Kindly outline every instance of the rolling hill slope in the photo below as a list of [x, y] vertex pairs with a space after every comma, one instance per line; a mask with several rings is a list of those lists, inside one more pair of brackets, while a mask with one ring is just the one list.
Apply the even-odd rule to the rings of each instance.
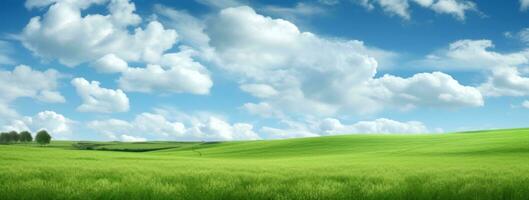
[[30, 144], [0, 145], [0, 193], [3, 199], [378, 199], [526, 199], [529, 195], [529, 129], [513, 129], [462, 133], [427, 135], [350, 135], [266, 141], [214, 142], [205, 143], [157, 142], [128, 143], [118, 142], [96, 142], [95, 150], [78, 150], [71, 146], [77, 142], [57, 141], [46, 147]]
[[529, 153], [529, 129], [509, 129], [507, 130], [500, 130], [445, 134], [411, 135], [347, 135], [279, 140], [234, 142], [200, 143], [189, 145], [184, 148], [177, 148], [151, 152], [160, 155], [198, 156], [197, 151], [201, 152], [203, 157], [262, 158], [303, 157], [333, 155], [331, 156], [348, 155], [375, 154], [402, 155], [460, 155], [464, 156], [490, 154]]

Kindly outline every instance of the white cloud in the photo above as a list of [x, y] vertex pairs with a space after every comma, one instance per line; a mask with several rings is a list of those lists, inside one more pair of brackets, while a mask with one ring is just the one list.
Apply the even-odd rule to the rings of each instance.
[[6, 129], [6, 125], [10, 124], [14, 120], [19, 118], [20, 117], [17, 111], [9, 107], [9, 105], [5, 103], [0, 102], [0, 129], [3, 131], [7, 131], [10, 129]]
[[207, 121], [195, 124], [188, 130], [188, 134], [192, 134], [192, 137], [201, 138], [208, 138], [212, 140], [250, 140], [261, 139], [253, 130], [253, 125], [245, 123], [236, 123], [232, 125], [218, 118], [214, 117], [210, 117]]
[[283, 129], [268, 127], [265, 126], [260, 129], [260, 132], [264, 135], [265, 135], [267, 139], [280, 139], [295, 138], [312, 137], [316, 137], [320, 135], [311, 132], [307, 130], [293, 129]]
[[[391, 15], [396, 15], [401, 17], [405, 19], [410, 19], [411, 17], [408, 9], [409, 7], [409, 2], [406, 0], [377, 0], [373, 2], [376, 2], [383, 10]], [[375, 6], [371, 3], [367, 3], [370, 5], [367, 7], [371, 8]], [[365, 2], [369, 2], [367, 1], [362, 1]]]
[[519, 0], [520, 4], [520, 10], [522, 11], [526, 11], [529, 7], [529, 0]]
[[448, 49], [441, 50], [428, 56], [425, 60], [421, 61], [423, 65], [428, 65], [444, 69], [453, 70], [458, 70], [486, 72], [488, 76], [487, 80], [478, 87], [481, 93], [486, 96], [525, 96], [529, 95], [529, 78], [523, 76], [523, 71], [529, 63], [529, 51], [526, 49], [516, 52], [504, 53], [497, 52], [492, 50], [494, 46], [491, 40], [462, 40], [451, 43]]
[[474, 2], [466, 0], [357, 0], [357, 2], [365, 7], [370, 10], [374, 9], [377, 5], [390, 15], [395, 15], [407, 20], [411, 19], [410, 8], [410, 3], [412, 2], [417, 4], [422, 7], [430, 9], [435, 12], [441, 14], [448, 14], [453, 16], [459, 20], [464, 20], [466, 12], [471, 11], [478, 11], [477, 6]]
[[254, 129], [253, 125], [245, 123], [237, 123], [231, 124], [217, 116], [211, 114], [201, 115], [189, 115], [185, 113], [178, 112], [162, 109], [155, 109], [155, 113], [143, 113], [136, 116], [134, 120], [128, 121], [113, 119], [89, 122], [88, 127], [106, 136], [110, 139], [119, 139], [124, 140], [123, 135], [150, 140], [214, 141], [235, 140], [252, 140], [264, 138], [267, 139], [277, 139], [303, 137], [315, 137], [323, 135], [356, 134], [397, 134], [432, 133], [423, 123], [416, 121], [401, 122], [393, 120], [382, 118], [371, 121], [362, 121], [350, 124], [344, 124], [337, 119], [331, 118], [312, 120], [307, 120], [302, 122], [286, 120], [281, 121], [284, 126], [277, 128], [266, 126], [262, 126], [257, 133]]
[[71, 81], [71, 83], [75, 88], [78, 95], [83, 99], [83, 104], [78, 107], [77, 110], [83, 112], [97, 112], [104, 113], [121, 112], [125, 112], [129, 110], [129, 100], [125, 93], [121, 89], [114, 90], [100, 87], [100, 83], [97, 81], [92, 81], [90, 82], [83, 78], [76, 78]]
[[175, 30], [178, 32], [181, 43], [185, 45], [190, 46], [196, 49], [203, 51], [211, 51], [208, 44], [210, 39], [209, 40], [209, 36], [204, 33], [206, 26], [203, 20], [197, 18], [191, 15], [186, 11], [172, 9], [172, 8], [157, 4], [154, 6], [157, 17], [165, 26]]
[[[135, 5], [127, 0], [62, 1], [58, 0], [51, 0], [46, 2], [30, 1], [25, 4], [27, 8], [43, 8], [50, 6], [46, 13], [41, 17], [32, 18], [20, 36], [22, 43], [35, 54], [46, 59], [57, 59], [65, 65], [72, 66], [88, 62], [100, 73], [120, 73], [119, 84], [120, 88], [126, 91], [145, 92], [150, 92], [208, 94], [213, 84], [206, 68], [192, 58], [196, 52], [185, 45], [190, 45], [194, 48], [207, 47], [208, 37], [196, 33], [201, 33], [203, 23], [185, 13], [180, 13], [162, 6], [156, 6], [156, 11], [172, 19], [177, 18], [182, 22], [174, 25], [182, 31], [185, 40], [178, 53], [164, 53], [169, 50], [177, 43], [177, 31], [170, 29], [165, 29], [161, 23], [155, 20], [148, 22], [145, 28], [138, 27], [143, 20], [135, 13]], [[90, 13], [88, 10], [96, 5], [106, 5], [107, 14]], [[134, 62], [147, 63], [146, 67], [129, 67], [128, 62]], [[210, 49], [199, 49], [202, 56]]]
[[434, 3], [428, 6], [437, 13], [445, 14], [449, 14], [452, 15], [458, 19], [460, 20], [464, 20], [465, 18], [465, 12], [470, 11], [477, 11], [477, 7], [475, 3], [470, 1], [460, 0], [439, 0]]
[[208, 94], [213, 83], [206, 68], [199, 63], [194, 61], [192, 58], [194, 51], [188, 49], [177, 53], [163, 54], [161, 61], [161, 65], [148, 64], [146, 68], [135, 68], [131, 67], [124, 71], [118, 81], [120, 88], [126, 91], [147, 92], [151, 92], [156, 91], [178, 93], [186, 92], [196, 94]]
[[33, 132], [36, 132], [40, 130], [45, 130], [49, 132], [51, 136], [55, 139], [67, 139], [72, 133], [74, 121], [64, 116], [53, 111], [45, 111], [37, 113], [35, 116], [28, 116], [13, 120], [7, 125], [2, 128], [5, 130], [13, 130], [20, 131], [29, 130]]
[[529, 61], [527, 56], [529, 52], [524, 51], [511, 53], [499, 53], [491, 50], [495, 45], [489, 40], [460, 40], [450, 44], [448, 48], [440, 50], [432, 54], [428, 55], [426, 59], [420, 62], [421, 65], [453, 70], [476, 70], [491, 69], [497, 67], [510, 66], [514, 66], [528, 63]]
[[242, 109], [251, 114], [256, 115], [263, 117], [269, 117], [282, 118], [286, 116], [279, 110], [278, 110], [272, 106], [268, 103], [264, 102], [261, 102], [256, 104], [254, 103], [245, 103], [242, 107]]
[[147, 113], [143, 113], [135, 117], [133, 122], [133, 126], [139, 132], [155, 134], [159, 134], [166, 137], [169, 136], [182, 136], [185, 131], [185, 127], [183, 123], [177, 122], [171, 122], [167, 120], [164, 116], [157, 114]]
[[264, 84], [244, 84], [240, 86], [240, 89], [256, 97], [263, 98], [269, 98], [274, 96], [278, 94], [278, 92], [272, 87], [268, 85]]
[[114, 73], [123, 72], [127, 70], [128, 69], [128, 65], [126, 61], [125, 61], [113, 54], [107, 54], [96, 61], [92, 64], [93, 68], [94, 66], [98, 72], [103, 73]]
[[0, 70], [0, 102], [10, 102], [21, 97], [30, 97], [44, 102], [59, 103], [65, 102], [64, 97], [56, 90], [58, 85], [58, 80], [61, 76], [60, 73], [55, 70], [51, 69], [44, 71], [33, 70], [30, 66], [20, 65], [15, 67], [12, 71]]
[[483, 98], [479, 90], [473, 87], [460, 85], [458, 81], [452, 78], [451, 76], [441, 72], [434, 72], [432, 73], [422, 73], [416, 74], [409, 78], [403, 78], [390, 75], [385, 75], [378, 79], [373, 80], [370, 87], [373, 94], [377, 95], [373, 98], [379, 98], [383, 101], [401, 108], [408, 108], [417, 106], [430, 107], [441, 107], [446, 106], [450, 107], [479, 106], [483, 106], [484, 102]]
[[122, 134], [127, 133], [132, 129], [132, 125], [128, 122], [123, 120], [113, 119], [107, 119], [109, 120], [98, 121], [100, 120], [91, 121], [87, 123], [87, 127], [91, 129], [97, 130], [107, 136], [114, 136], [110, 139], [116, 139], [114, 135], [115, 134]]
[[29, 123], [29, 127], [34, 127], [34, 130], [43, 129], [50, 131], [50, 134], [54, 135], [63, 134], [70, 134], [72, 129], [71, 126], [73, 122], [73, 121], [67, 118], [62, 115], [52, 111], [42, 111], [44, 112], [39, 112], [38, 114], [31, 118], [31, 123]]
[[148, 140], [145, 138], [132, 136], [126, 135], [125, 134], [120, 136], [121, 140], [127, 142], [143, 142]]
[[373, 133], [378, 134], [401, 134], [426, 133], [430, 132], [423, 123], [416, 121], [401, 122], [383, 118], [378, 119], [371, 121], [362, 121], [349, 125], [343, 125], [339, 120], [331, 118], [327, 118], [319, 123], [319, 128], [322, 134], [330, 135], [343, 134], [349, 134], [360, 133], [369, 134]]
[[41, 91], [39, 96], [37, 96], [37, 99], [43, 102], [56, 103], [64, 103], [65, 101], [64, 97], [57, 91], [54, 91], [45, 90]]
[[374, 75], [376, 68], [376, 61], [362, 52], [365, 48], [360, 41], [338, 41], [322, 39], [309, 32], [300, 32], [294, 24], [281, 19], [274, 19], [257, 14], [254, 10], [248, 7], [223, 9], [218, 16], [211, 21], [207, 32], [211, 39], [210, 43], [216, 50], [219, 60], [219, 65], [222, 69], [235, 74], [245, 80], [250, 84], [266, 85], [277, 90], [278, 94], [276, 99], [293, 110], [304, 110], [305, 106], [311, 106], [314, 112], [332, 113], [337, 109], [332, 105], [327, 105], [324, 99], [336, 95], [342, 101], [344, 86], [355, 86]]
[[0, 103], [0, 123], [3, 122], [5, 123], [6, 120], [12, 119], [18, 117], [18, 113], [14, 110], [9, 107], [8, 105]]
[[480, 86], [480, 89], [484, 95], [489, 96], [525, 96], [529, 95], [529, 77], [522, 77], [520, 73], [517, 68], [513, 67], [498, 67], [493, 70], [491, 75], [485, 83]]
[[[211, 19], [206, 33], [210, 36], [210, 44], [215, 48], [217, 57], [216, 62], [221, 69], [233, 74], [241, 80], [241, 89], [253, 95], [264, 99], [261, 105], [268, 105], [279, 110], [291, 113], [320, 115], [329, 116], [338, 112], [371, 113], [394, 104], [392, 100], [395, 96], [391, 94], [405, 91], [415, 99], [405, 102], [419, 106], [426, 105], [429, 100], [435, 102], [427, 106], [438, 107], [478, 106], [483, 104], [478, 91], [469, 87], [461, 85], [447, 74], [440, 75], [436, 73], [420, 75], [423, 77], [431, 77], [435, 84], [425, 85], [416, 78], [409, 80], [387, 75], [385, 79], [392, 79], [406, 85], [402, 88], [392, 87], [388, 84], [377, 84], [388, 88], [381, 88], [389, 97], [372, 95], [371, 88], [372, 83], [381, 83], [387, 81], [374, 79], [378, 64], [374, 57], [384, 55], [391, 55], [382, 50], [365, 46], [363, 42], [354, 40], [350, 41], [323, 38], [308, 32], [302, 32], [293, 24], [288, 21], [280, 19], [274, 19], [257, 14], [251, 7], [236, 7], [222, 10], [219, 15]], [[247, 110], [259, 110], [256, 104], [246, 104]], [[447, 89], [443, 89], [439, 86], [451, 86]], [[427, 92], [420, 95], [415, 91]], [[266, 98], [273, 94], [274, 98]]]
[[260, 129], [261, 134], [268, 139], [277, 139], [301, 137], [314, 137], [322, 135], [332, 135], [355, 134], [406, 134], [429, 133], [431, 132], [422, 122], [414, 121], [403, 122], [382, 118], [371, 121], [361, 121], [351, 124], [344, 124], [337, 119], [331, 118], [324, 118], [326, 119], [304, 122], [282, 121], [286, 124], [286, 128], [274, 128], [266, 126]]
[[211, 116], [204, 118], [186, 115], [187, 120], [181, 121], [172, 121], [162, 114], [152, 113], [143, 113], [136, 116], [135, 119], [129, 122], [121, 120], [114, 119], [99, 121], [93, 121], [88, 123], [88, 127], [112, 138], [116, 135], [121, 134], [125, 134], [136, 137], [145, 137], [156, 140], [213, 140], [253, 140], [261, 138], [253, 131], [253, 125], [245, 123], [239, 123], [231, 124], [217, 117]]
[[[141, 23], [141, 18], [134, 13], [135, 5], [126, 0], [67, 1], [49, 0], [44, 2], [34, 1], [26, 1], [26, 6], [30, 8], [36, 7], [40, 8], [49, 6], [48, 11], [42, 16], [33, 17], [24, 29], [20, 38], [24, 46], [29, 49], [35, 54], [46, 59], [57, 59], [62, 63], [69, 66], [74, 66], [81, 63], [97, 59], [108, 54], [113, 54], [127, 61], [139, 61], [156, 62], [164, 51], [168, 50], [175, 44], [177, 35], [174, 30], [166, 30], [158, 21], [152, 21], [143, 29], [135, 26]], [[102, 4], [107, 2], [108, 15], [94, 14], [94, 13], [82, 15], [87, 9], [96, 4]], [[135, 27], [133, 32], [129, 34], [129, 28]]]

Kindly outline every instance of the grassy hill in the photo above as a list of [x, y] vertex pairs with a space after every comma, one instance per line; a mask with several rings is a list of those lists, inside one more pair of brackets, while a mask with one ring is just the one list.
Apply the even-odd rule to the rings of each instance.
[[[59, 141], [45, 147], [30, 144], [0, 145], [0, 193], [3, 199], [228, 199], [526, 199], [529, 195], [529, 129], [511, 129], [490, 131], [429, 135], [351, 135], [266, 141], [220, 142], [201, 143], [161, 142], [128, 143], [118, 142], [79, 142]], [[91, 150], [78, 150], [78, 144], [93, 145]]]

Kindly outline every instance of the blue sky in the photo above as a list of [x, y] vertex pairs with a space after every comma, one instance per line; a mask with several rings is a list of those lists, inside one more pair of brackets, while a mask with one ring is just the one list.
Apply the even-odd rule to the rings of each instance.
[[10, 0], [1, 2], [0, 25], [0, 126], [1, 130], [49, 130], [56, 139], [141, 141], [146, 140], [237, 140], [270, 139], [358, 133], [433, 133], [496, 128], [528, 127], [526, 117], [529, 113], [529, 25], [527, 21], [529, 1], [423, 0], [380, 1], [376, 0], [248, 1], [224, 0], [169, 1], [123, 0], [67, 0], [27, 1]]

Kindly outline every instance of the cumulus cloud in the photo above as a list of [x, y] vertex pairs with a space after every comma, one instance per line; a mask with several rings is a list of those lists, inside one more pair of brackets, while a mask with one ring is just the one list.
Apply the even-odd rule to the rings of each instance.
[[61, 74], [54, 69], [50, 69], [43, 71], [34, 70], [30, 67], [25, 65], [20, 65], [15, 67], [12, 71], [6, 70], [0, 70], [0, 102], [10, 102], [21, 97], [30, 97], [44, 102], [57, 103], [65, 102], [64, 98], [57, 90], [58, 84]]
[[[333, 39], [324, 38], [308, 32], [302, 32], [293, 24], [286, 20], [267, 17], [257, 14], [251, 7], [238, 7], [221, 10], [217, 17], [210, 19], [206, 32], [210, 37], [210, 45], [215, 48], [217, 57], [216, 62], [220, 68], [240, 77], [242, 90], [262, 99], [263, 104], [246, 104], [247, 110], [259, 110], [257, 105], [266, 105], [286, 112], [320, 115], [332, 115], [338, 112], [372, 113], [380, 110], [396, 100], [393, 95], [407, 90], [409, 98], [404, 102], [418, 106], [426, 105], [434, 107], [453, 106], [482, 106], [482, 99], [477, 90], [461, 85], [447, 74], [434, 73], [421, 75], [415, 78], [408, 80], [389, 75], [379, 81], [375, 77], [378, 64], [375, 57], [385, 51], [365, 46], [362, 41]], [[385, 91], [385, 96], [374, 96], [371, 88], [374, 84], [379, 86], [380, 91]], [[401, 88], [395, 87], [383, 83], [391, 80], [401, 82]], [[425, 84], [418, 80], [422, 77], [428, 77], [432, 84]], [[442, 86], [451, 86], [447, 89], [442, 89]], [[428, 105], [428, 101], [436, 102]]]
[[[20, 37], [24, 46], [40, 57], [47, 59], [57, 59], [62, 63], [69, 66], [74, 66], [81, 63], [98, 59], [108, 54], [113, 54], [127, 61], [139, 61], [156, 62], [163, 52], [171, 48], [176, 43], [177, 33], [173, 30], [167, 30], [157, 21], [150, 21], [144, 29], [136, 26], [141, 23], [141, 19], [135, 12], [135, 5], [127, 0], [105, 0], [71, 1], [47, 0], [49, 1], [26, 1], [26, 8], [40, 8], [49, 7], [46, 13], [42, 16], [33, 17], [24, 29]], [[108, 15], [92, 14], [82, 15], [87, 9], [94, 5], [107, 5]], [[128, 30], [134, 28], [132, 32]]]
[[392, 104], [402, 108], [408, 108], [417, 106], [430, 107], [446, 106], [450, 107], [479, 106], [484, 106], [484, 101], [480, 91], [476, 88], [462, 85], [456, 80], [449, 75], [441, 72], [434, 72], [432, 73], [422, 73], [416, 74], [409, 78], [403, 78], [390, 75], [385, 75], [379, 79], [375, 79], [370, 83], [373, 94], [377, 95], [373, 98], [380, 98], [380, 100], [385, 101], [389, 104]]
[[333, 118], [326, 118], [321, 120], [301, 122], [284, 121], [287, 126], [284, 128], [274, 128], [265, 126], [259, 130], [265, 138], [272, 139], [277, 139], [301, 137], [314, 137], [324, 135], [362, 134], [405, 134], [430, 133], [431, 131], [421, 122], [415, 121], [401, 122], [384, 118], [377, 119], [372, 121], [361, 121], [350, 124], [343, 124], [340, 120]]
[[377, 134], [399, 134], [422, 133], [426, 133], [430, 132], [423, 123], [416, 121], [401, 122], [384, 118], [377, 119], [372, 121], [361, 121], [353, 124], [347, 125], [342, 124], [339, 120], [331, 118], [327, 118], [318, 123], [318, 127], [322, 134], [330, 135], [343, 134], [361, 133], [370, 134], [374, 133]]
[[390, 15], [395, 15], [407, 20], [411, 19], [410, 8], [410, 3], [415, 3], [420, 6], [426, 8], [430, 9], [435, 12], [439, 14], [446, 14], [454, 16], [457, 20], [464, 20], [466, 16], [466, 12], [471, 11], [478, 11], [477, 6], [474, 2], [466, 0], [390, 0], [392, 1], [384, 0], [357, 0], [356, 2], [370, 10], [374, 9], [377, 5]]
[[441, 50], [429, 55], [425, 60], [421, 61], [423, 65], [427, 65], [450, 70], [477, 71], [483, 72], [484, 70], [488, 75], [487, 80], [478, 87], [481, 93], [486, 96], [524, 96], [529, 95], [529, 78], [523, 76], [522, 70], [529, 64], [529, 51], [526, 49], [516, 52], [504, 53], [493, 51], [494, 44], [489, 40], [460, 40], [450, 44], [449, 48]]
[[256, 97], [263, 98], [269, 98], [274, 96], [278, 94], [278, 92], [272, 87], [268, 85], [264, 84], [244, 84], [240, 86], [240, 88], [241, 90], [251, 94], [252, 95]]
[[125, 70], [119, 80], [118, 80], [120, 88], [126, 91], [147, 92], [159, 91], [164, 92], [179, 93], [186, 92], [194, 94], [208, 94], [213, 84], [207, 69], [199, 63], [194, 61], [192, 57], [195, 51], [187, 49], [177, 53], [164, 54], [161, 59], [160, 65], [150, 64], [143, 68], [130, 67]]
[[76, 122], [60, 114], [53, 111], [44, 111], [40, 112], [33, 116], [28, 116], [22, 117], [18, 119], [13, 120], [7, 125], [3, 125], [3, 130], [10, 130], [23, 131], [28, 130], [34, 132], [41, 130], [45, 130], [49, 132], [52, 137], [56, 139], [67, 139], [72, 133], [73, 126]]
[[[236, 7], [222, 10], [217, 18], [211, 22], [207, 32], [211, 39], [210, 43], [216, 50], [219, 61], [219, 66], [223, 69], [243, 77], [248, 80], [248, 84], [258, 84], [262, 86], [266, 84], [269, 91], [274, 88], [281, 97], [275, 98], [294, 110], [303, 110], [302, 106], [311, 106], [315, 112], [320, 112], [333, 113], [337, 108], [318, 99], [337, 95], [337, 100], [344, 95], [337, 94], [343, 92], [343, 86], [353, 86], [373, 76], [376, 70], [376, 60], [362, 53], [363, 44], [359, 41], [337, 41], [322, 39], [309, 32], [300, 32], [294, 24], [281, 19], [274, 19], [257, 14], [254, 10], [248, 7]], [[242, 86], [241, 89], [248, 91], [257, 89], [254, 85], [254, 87]]]
[[75, 88], [78, 95], [82, 98], [83, 102], [77, 109], [78, 111], [85, 112], [97, 112], [104, 113], [121, 112], [125, 112], [129, 110], [129, 100], [125, 93], [121, 89], [114, 90], [100, 87], [100, 83], [97, 81], [92, 81], [90, 82], [83, 78], [76, 78], [71, 81], [71, 83]]
[[[72, 1], [51, 0], [47, 1], [26, 1], [26, 8], [44, 8], [49, 7], [45, 15], [32, 18], [25, 28], [20, 36], [22, 43], [35, 54], [46, 59], [58, 59], [62, 64], [73, 66], [87, 62], [100, 73], [120, 73], [119, 84], [120, 88], [126, 91], [141, 92], [181, 93], [186, 92], [197, 94], [208, 94], [213, 84], [207, 69], [192, 58], [196, 53], [190, 48], [198, 48], [202, 55], [211, 50], [199, 48], [207, 47], [208, 37], [196, 33], [201, 33], [203, 23], [187, 14], [178, 12], [161, 6], [156, 6], [156, 12], [171, 19], [177, 19], [181, 21], [172, 21], [184, 37], [180, 52], [172, 53], [165, 53], [177, 43], [177, 32], [172, 29], [166, 29], [160, 22], [153, 20], [146, 23], [146, 27], [140, 27], [142, 20], [140, 16], [135, 13], [135, 5], [127, 0], [104, 0]], [[95, 6], [106, 6], [107, 13], [103, 14], [93, 13], [83, 14]], [[127, 62], [146, 63], [146, 67], [130, 67]]]
[[275, 108], [268, 103], [266, 102], [261, 102], [259, 103], [245, 103], [242, 107], [242, 109], [251, 114], [263, 117], [265, 117], [284, 118], [286, 116], [281, 111], [276, 108]]
[[104, 56], [95, 61], [92, 65], [98, 72], [103, 73], [114, 73], [123, 72], [127, 70], [128, 69], [128, 65], [126, 61], [125, 61], [113, 54], [108, 54]]
[[517, 68], [513, 67], [500, 67], [493, 69], [492, 74], [485, 83], [480, 86], [480, 89], [484, 95], [491, 96], [525, 96], [529, 95], [529, 78], [521, 76], [521, 75]]
[[296, 138], [311, 137], [315, 137], [319, 136], [319, 135], [303, 129], [298, 129], [290, 128], [284, 129], [269, 127], [265, 126], [260, 129], [260, 132], [264, 135], [265, 135], [267, 139], [281, 139]]
[[178, 10], [158, 4], [154, 6], [157, 17], [166, 27], [176, 30], [178, 32], [181, 44], [189, 46], [204, 52], [205, 53], [212, 50], [208, 46], [209, 40], [209, 36], [204, 33], [204, 29], [207, 27], [203, 20], [197, 18], [191, 15], [186, 11]]
[[488, 40], [459, 40], [450, 44], [448, 48], [440, 50], [429, 55], [418, 64], [425, 66], [437, 67], [442, 69], [459, 70], [466, 70], [464, 71], [475, 70], [492, 69], [497, 67], [510, 66], [515, 66], [528, 63], [529, 61], [527, 56], [529, 53], [525, 50], [520, 52], [506, 53], [501, 53], [493, 51], [494, 45], [492, 41]]
[[[133, 138], [143, 138], [147, 140], [178, 140], [195, 141], [199, 140], [212, 141], [237, 140], [274, 139], [278, 139], [304, 137], [315, 137], [325, 135], [358, 134], [395, 134], [428, 133], [432, 132], [423, 123], [416, 121], [401, 122], [393, 120], [382, 118], [371, 121], [361, 121], [350, 124], [344, 124], [340, 120], [332, 118], [326, 118], [322, 119], [301, 121], [282, 120], [282, 126], [278, 128], [267, 126], [263, 126], [256, 131], [253, 125], [245, 123], [237, 123], [231, 124], [226, 121], [212, 115], [190, 115], [183, 113], [176, 113], [161, 109], [155, 109], [155, 113], [142, 113], [138, 115], [131, 121], [126, 121], [117, 119], [99, 120], [89, 122], [87, 127], [109, 138], [107, 139], [128, 141]], [[179, 119], [169, 119], [174, 116]], [[125, 138], [123, 135], [131, 136]]]
[[147, 140], [146, 138], [132, 136], [124, 134], [120, 136], [121, 140], [127, 142], [143, 142]]
[[211, 116], [204, 118], [186, 115], [187, 120], [177, 121], [170, 120], [162, 114], [158, 113], [141, 113], [129, 122], [121, 120], [113, 119], [98, 121], [93, 121], [88, 123], [88, 127], [101, 133], [111, 138], [116, 138], [115, 135], [121, 135], [125, 134], [130, 136], [139, 137], [146, 137], [157, 140], [219, 140], [251, 140], [260, 139], [259, 135], [253, 131], [253, 125], [245, 123], [237, 123], [231, 124], [217, 117]]
[[16, 115], [16, 111], [9, 107], [9, 103], [17, 99], [17, 98], [26, 97], [32, 98], [42, 102], [51, 103], [65, 103], [65, 98], [57, 91], [56, 91], [61, 74], [55, 70], [51, 69], [44, 71], [33, 70], [30, 66], [20, 65], [11, 70], [0, 69], [0, 113], [4, 113], [4, 116], [12, 116]]
[[91, 121], [87, 123], [87, 127], [98, 131], [111, 139], [116, 139], [116, 136], [113, 134], [124, 134], [128, 133], [129, 130], [131, 130], [132, 126], [129, 122], [123, 120], [115, 119], [110, 119], [106, 120], [99, 120]]
[[35, 70], [28, 66], [24, 65], [20, 65], [11, 70], [0, 70], [0, 127], [3, 131], [14, 130], [20, 131], [25, 130], [37, 131], [44, 129], [54, 133], [51, 135], [57, 138], [65, 138], [70, 132], [70, 125], [74, 122], [60, 114], [50, 111], [44, 111], [39, 113], [34, 116], [20, 116], [16, 110], [10, 107], [10, 103], [22, 97], [32, 98], [42, 102], [51, 103], [62, 103], [66, 101], [62, 95], [57, 90], [58, 82], [62, 75], [54, 69], [49, 69], [45, 71], [41, 71]]

